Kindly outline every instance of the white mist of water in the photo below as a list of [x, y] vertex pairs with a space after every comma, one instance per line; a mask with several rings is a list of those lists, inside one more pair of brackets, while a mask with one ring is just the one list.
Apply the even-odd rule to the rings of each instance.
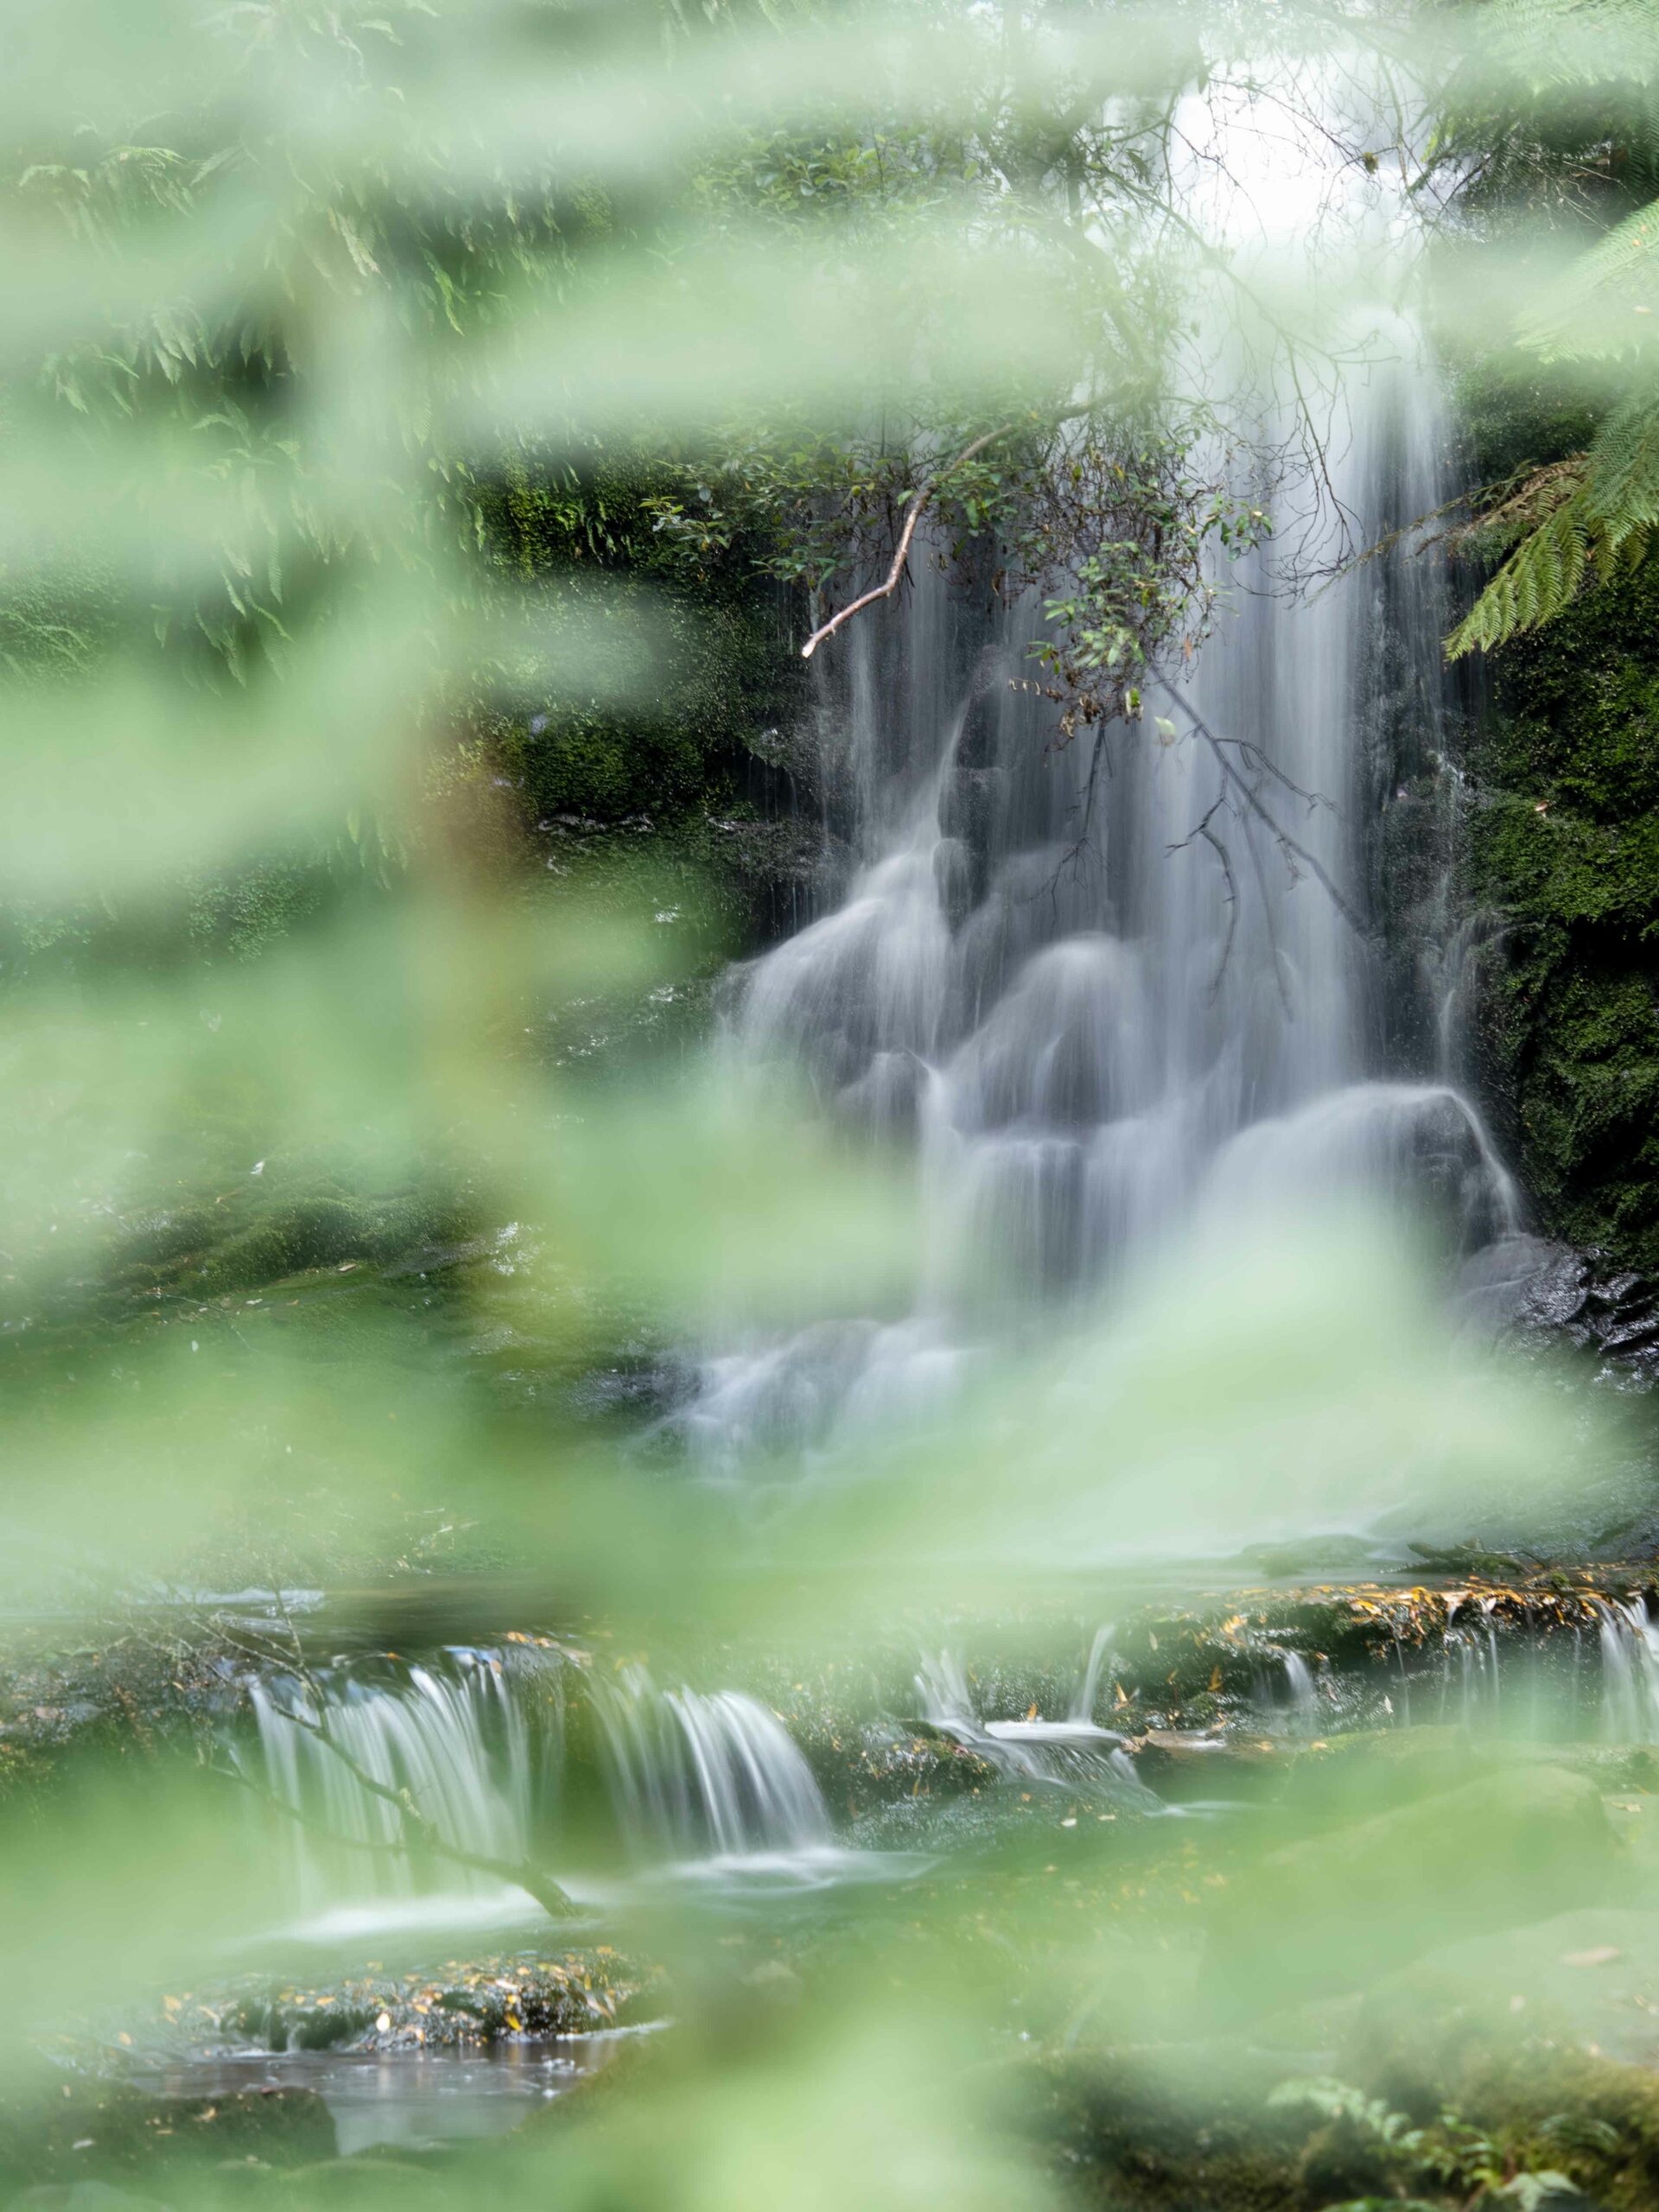
[[1655, 1622], [1645, 1598], [1639, 1595], [1628, 1600], [1596, 1600], [1603, 1670], [1603, 1732], [1611, 1742], [1645, 1743], [1659, 1740], [1659, 1624]]
[[1024, 1719], [981, 1720], [961, 1661], [948, 1651], [924, 1660], [915, 1680], [925, 1718], [935, 1727], [974, 1751], [1008, 1780], [1080, 1791], [1144, 1812], [1162, 1811], [1162, 1802], [1139, 1778], [1123, 1735], [1101, 1727], [1077, 1712], [1062, 1719]]
[[[563, 1698], [557, 1673], [537, 1672], [534, 1690], [493, 1652], [460, 1651], [388, 1680], [332, 1670], [307, 1682], [280, 1675], [250, 1685], [256, 1738], [237, 1748], [246, 1773], [288, 1812], [296, 1904], [304, 1920], [339, 1928], [355, 1911], [405, 1919], [499, 1918], [528, 1910], [524, 1894], [498, 1875], [433, 1854], [416, 1862], [401, 1846], [404, 1826], [397, 1805], [379, 1792], [404, 1793], [444, 1846], [472, 1858], [556, 1870], [565, 1760]], [[808, 1856], [829, 1847], [831, 1826], [817, 1782], [782, 1722], [752, 1698], [737, 1692], [659, 1691], [641, 1669], [618, 1683], [587, 1678], [580, 1685], [595, 1720], [600, 1756], [624, 1853], [637, 1866]]]
[[[982, 1345], [1016, 1332], [1053, 1301], [1098, 1294], [1160, 1243], [1194, 1226], [1224, 1241], [1308, 1201], [1364, 1199], [1431, 1216], [1453, 1252], [1480, 1251], [1516, 1227], [1517, 1198], [1472, 1105], [1432, 1063], [1415, 1077], [1381, 1063], [1370, 988], [1363, 823], [1374, 807], [1386, 599], [1389, 683], [1429, 725], [1444, 711], [1439, 645], [1446, 611], [1432, 560], [1366, 565], [1309, 595], [1293, 595], [1270, 549], [1222, 564], [1228, 609], [1195, 659], [1147, 690], [1170, 714], [1054, 748], [1053, 709], [1021, 681], [1038, 615], [1027, 605], [989, 618], [922, 551], [908, 599], [871, 610], [836, 641], [841, 687], [823, 706], [846, 748], [860, 863], [845, 901], [735, 978], [729, 1046], [745, 1062], [802, 1065], [830, 1115], [915, 1150], [925, 1208], [912, 1311], [901, 1320], [825, 1322], [790, 1338], [760, 1336], [711, 1360], [680, 1425], [696, 1453], [727, 1466], [757, 1451], [812, 1453], [939, 1406]], [[1438, 381], [1419, 333], [1391, 308], [1360, 320], [1329, 391], [1318, 507], [1300, 534], [1297, 563], [1319, 573], [1441, 500], [1445, 439]], [[1400, 219], [1384, 184], [1341, 168], [1318, 132], [1287, 138], [1243, 112], [1222, 120], [1227, 178], [1275, 254], [1335, 200], [1380, 233]], [[1300, 421], [1282, 378], [1249, 392], [1261, 450], [1290, 442]]]
[[640, 1856], [690, 1859], [710, 1855], [729, 1859], [809, 1850], [829, 1842], [830, 1821], [816, 1779], [781, 1721], [752, 1698], [739, 1693], [698, 1694], [684, 1688], [660, 1694], [643, 1669], [632, 1669], [622, 1684], [595, 1697], [605, 1756], [629, 1846]]

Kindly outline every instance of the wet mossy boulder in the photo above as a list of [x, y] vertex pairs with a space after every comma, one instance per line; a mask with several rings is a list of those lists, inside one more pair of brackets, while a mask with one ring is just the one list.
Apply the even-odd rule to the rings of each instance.
[[[1338, 2058], [1343, 2074], [1418, 2121], [1433, 2121], [1446, 2108], [1501, 2144], [1517, 2167], [1548, 2165], [1564, 2172], [1602, 2212], [1644, 2212], [1659, 2200], [1659, 2079], [1651, 2063], [1654, 2042], [1643, 2009], [1659, 1956], [1659, 1915], [1588, 1911], [1565, 1915], [1502, 1936], [1452, 1945], [1382, 1980], [1365, 1996]], [[1624, 2042], [1624, 2056], [1608, 2051], [1597, 2038], [1611, 2031]], [[1646, 2063], [1630, 2063], [1646, 2036]]]
[[1212, 1918], [1204, 1977], [1208, 1993], [1224, 2010], [1241, 2014], [1268, 2010], [1319, 1993], [1357, 1986], [1395, 1964], [1470, 1932], [1524, 1923], [1573, 1898], [1593, 1903], [1613, 1888], [1617, 1866], [1614, 1840], [1600, 1793], [1592, 1780], [1555, 1765], [1536, 1764], [1491, 1773], [1465, 1785], [1306, 1836], [1247, 1864], [1222, 1892]]
[[1296, 2183], [1296, 2164], [1313, 2128], [1306, 2114], [1276, 2108], [1269, 2101], [1283, 2071], [1272, 2059], [1237, 2045], [1198, 2044], [1040, 2061], [1023, 2071], [1018, 2094], [1029, 2126], [1074, 2184], [1082, 2182], [1089, 2202], [1110, 2212], [1120, 2207], [1154, 2208], [1157, 2212], [1279, 2212], [1309, 2201]]

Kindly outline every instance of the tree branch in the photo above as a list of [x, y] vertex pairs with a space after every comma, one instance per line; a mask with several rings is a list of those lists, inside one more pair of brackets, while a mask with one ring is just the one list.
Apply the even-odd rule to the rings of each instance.
[[1012, 429], [1013, 423], [1004, 423], [978, 437], [923, 483], [911, 501], [888, 575], [883, 582], [860, 596], [813, 632], [801, 648], [802, 658], [810, 658], [817, 647], [864, 607], [893, 594], [898, 588], [906, 563], [910, 547], [921, 512], [941, 483], [983, 448]]
[[1228, 848], [1210, 827], [1211, 821], [1225, 803], [1225, 784], [1189, 836], [1166, 849], [1168, 855], [1187, 849], [1197, 839], [1204, 839], [1217, 855], [1224, 880], [1226, 901], [1229, 910], [1226, 935], [1209, 992], [1211, 1004], [1217, 998], [1234, 945], [1238, 919], [1237, 887]]
[[405, 1832], [400, 1839], [389, 1840], [388, 1847], [426, 1853], [524, 1889], [555, 1919], [575, 1912], [574, 1903], [562, 1887], [531, 1863], [509, 1861], [474, 1853], [451, 1842], [414, 1804], [408, 1792], [378, 1780], [332, 1732], [325, 1719], [273, 1704], [276, 1715], [321, 1740], [368, 1795], [394, 1808]]
[[1283, 852], [1298, 859], [1318, 880], [1342, 917], [1359, 936], [1366, 934], [1361, 919], [1318, 857], [1285, 829], [1268, 808], [1260, 795], [1228, 758], [1222, 741], [1178, 691], [1160, 678], [1163, 689], [1188, 720], [1195, 732], [1205, 741], [1228, 782], [1249, 810], [1262, 820]]

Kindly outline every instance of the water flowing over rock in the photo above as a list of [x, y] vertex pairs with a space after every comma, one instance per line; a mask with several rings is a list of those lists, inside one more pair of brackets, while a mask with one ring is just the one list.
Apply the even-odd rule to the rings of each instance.
[[493, 1650], [456, 1649], [394, 1674], [333, 1669], [304, 1679], [277, 1675], [250, 1685], [255, 1737], [236, 1749], [245, 1773], [290, 1815], [296, 1906], [307, 1917], [338, 1910], [346, 1899], [384, 1905], [435, 1894], [439, 1911], [460, 1905], [474, 1916], [510, 1917], [529, 1910], [524, 1894], [501, 1875], [436, 1853], [415, 1856], [402, 1847], [404, 1821], [389, 1792], [406, 1795], [443, 1845], [465, 1858], [538, 1868], [560, 1879], [573, 1847], [569, 1808], [578, 1700], [613, 1834], [630, 1866], [791, 1859], [829, 1846], [830, 1821], [817, 1782], [780, 1720], [741, 1692], [660, 1691], [642, 1668], [613, 1681], [562, 1664], [510, 1664]]
[[[1054, 1302], [1107, 1291], [1161, 1238], [1193, 1227], [1223, 1238], [1300, 1205], [1364, 1200], [1421, 1211], [1452, 1260], [1478, 1254], [1520, 1227], [1518, 1198], [1471, 1103], [1448, 1079], [1446, 958], [1421, 956], [1420, 1065], [1381, 1043], [1414, 1027], [1384, 1016], [1369, 824], [1389, 799], [1400, 728], [1384, 728], [1383, 696], [1419, 753], [1438, 756], [1447, 708], [1439, 648], [1448, 607], [1434, 556], [1399, 552], [1341, 575], [1354, 552], [1438, 505], [1446, 494], [1440, 382], [1421, 333], [1389, 309], [1356, 317], [1349, 358], [1327, 393], [1321, 493], [1272, 542], [1218, 560], [1222, 611], [1209, 640], [1148, 678], [1141, 718], [1059, 742], [1054, 709], [1028, 679], [1042, 611], [960, 587], [937, 546], [918, 545], [909, 594], [863, 614], [818, 659], [826, 741], [843, 747], [860, 865], [843, 902], [734, 977], [728, 1045], [744, 1063], [804, 1068], [826, 1113], [878, 1138], [914, 1145], [926, 1224], [907, 1320], [825, 1323], [788, 1341], [757, 1338], [711, 1357], [679, 1428], [705, 1461], [730, 1465], [754, 1451], [810, 1452], [949, 1395], [965, 1351]], [[1316, 139], [1268, 143], [1246, 126], [1222, 168], [1282, 239], [1333, 202], [1350, 225], [1379, 230], [1400, 214], [1385, 182], [1339, 172]], [[1257, 453], [1283, 448], [1299, 434], [1291, 393], [1268, 377], [1250, 393]], [[1271, 500], [1245, 462], [1217, 460], [1241, 497]], [[1249, 381], [1219, 338], [1217, 374]]]
[[603, 1749], [626, 1834], [639, 1851], [685, 1859], [710, 1855], [735, 1859], [760, 1853], [809, 1850], [827, 1841], [830, 1821], [817, 1783], [780, 1720], [752, 1698], [734, 1691], [705, 1694], [684, 1689], [660, 1694], [643, 1670], [634, 1669], [620, 1690], [606, 1690], [595, 1701], [603, 1723]]
[[[936, 1728], [975, 1751], [1007, 1778], [1022, 1783], [1083, 1792], [1141, 1811], [1161, 1811], [1161, 1802], [1140, 1781], [1122, 1734], [1097, 1726], [1086, 1714], [1051, 1720], [1031, 1715], [1024, 1719], [980, 1720], [963, 1667], [952, 1653], [944, 1652], [923, 1662], [915, 1681], [925, 1719]], [[1101, 1646], [1097, 1643], [1084, 1682], [1095, 1671]]]
[[1611, 1599], [1598, 1602], [1603, 1667], [1603, 1728], [1609, 1739], [1618, 1744], [1659, 1742], [1659, 1631], [1644, 1596], [1638, 1595], [1627, 1600]]

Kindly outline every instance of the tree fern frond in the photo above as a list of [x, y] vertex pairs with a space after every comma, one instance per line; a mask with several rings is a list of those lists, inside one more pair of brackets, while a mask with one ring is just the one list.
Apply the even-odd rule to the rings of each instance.
[[1586, 458], [1585, 483], [1587, 517], [1594, 536], [1607, 538], [1616, 550], [1631, 533], [1659, 529], [1659, 399], [1649, 391], [1635, 394], [1612, 410], [1601, 424]]
[[1520, 340], [1547, 360], [1605, 359], [1653, 346], [1659, 339], [1659, 201], [1651, 201], [1628, 216], [1576, 261], [1539, 305], [1519, 320]]
[[1491, 73], [1516, 79], [1532, 99], [1618, 82], [1659, 81], [1659, 17], [1649, 0], [1496, 0], [1478, 12], [1483, 62]]
[[1446, 658], [1454, 660], [1474, 650], [1491, 651], [1516, 635], [1538, 627], [1560, 613], [1580, 588], [1590, 558], [1591, 529], [1583, 486], [1567, 496], [1548, 517], [1523, 538], [1482, 592], [1470, 613], [1446, 639]]

